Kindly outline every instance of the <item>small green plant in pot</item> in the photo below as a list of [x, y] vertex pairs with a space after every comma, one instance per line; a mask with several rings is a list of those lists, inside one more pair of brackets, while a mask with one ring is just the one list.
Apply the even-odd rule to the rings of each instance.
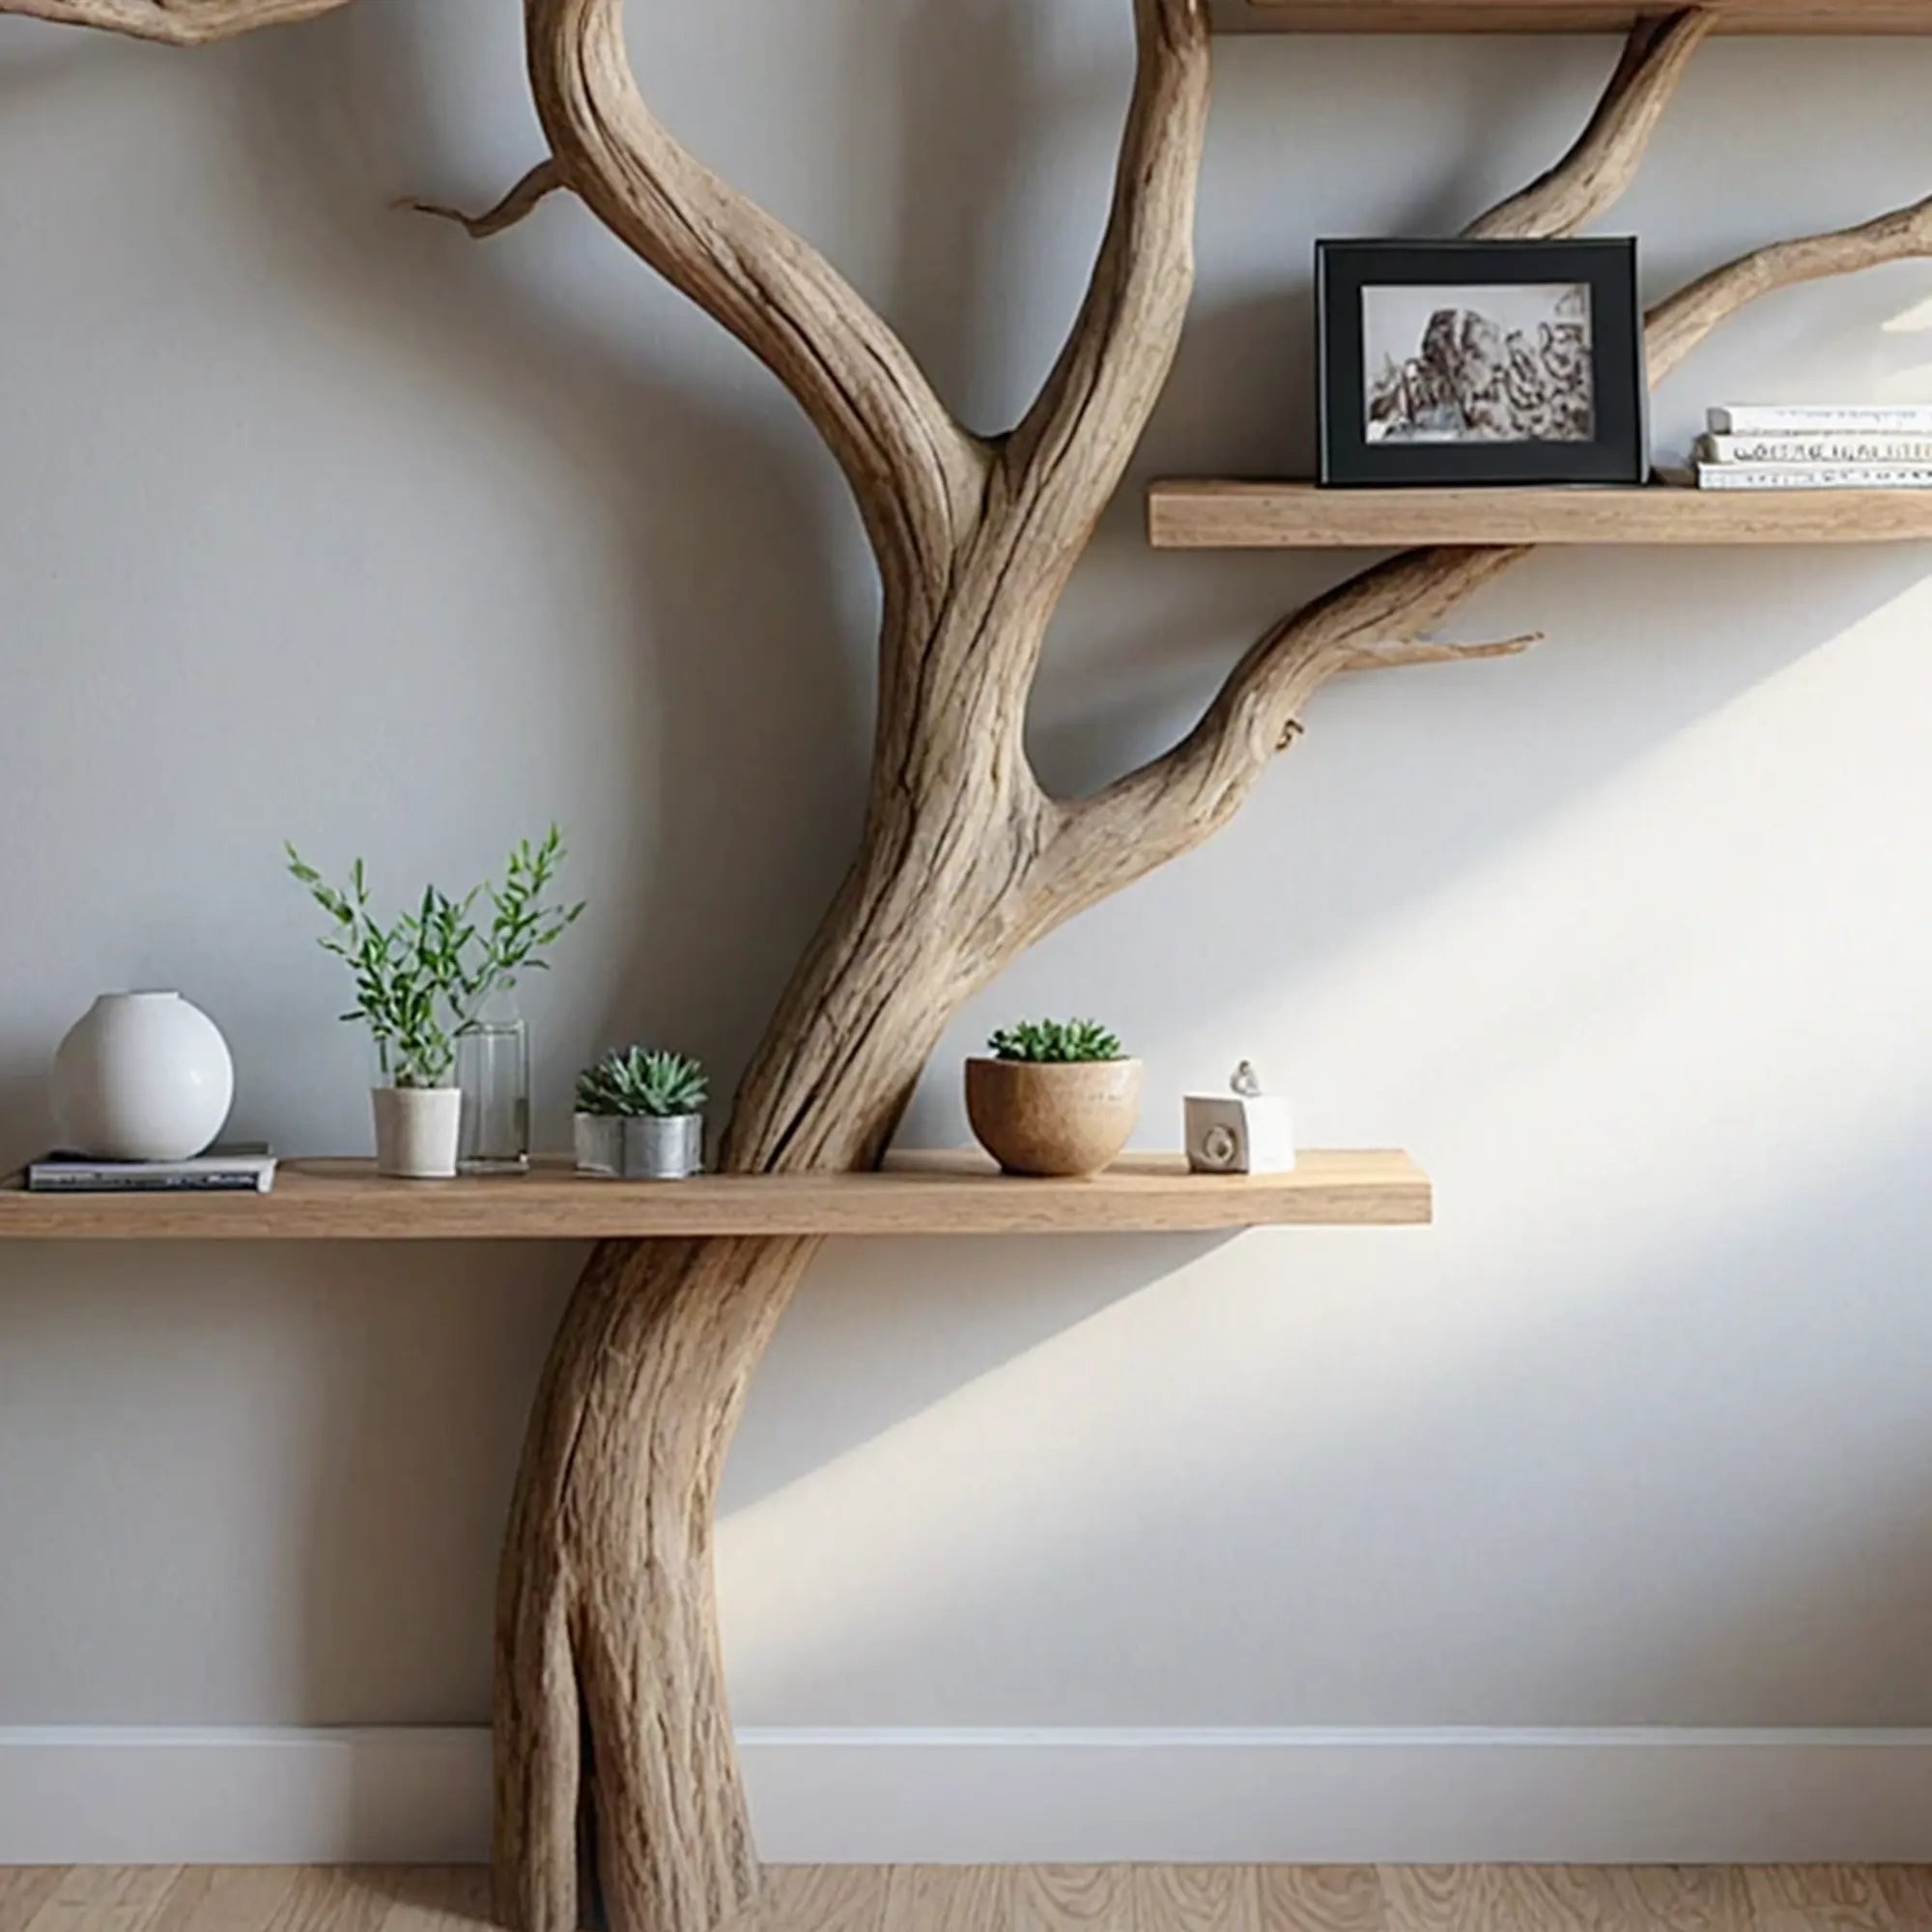
[[635, 1046], [611, 1052], [580, 1075], [577, 1088], [576, 1144], [579, 1171], [634, 1179], [682, 1179], [703, 1171], [704, 1109], [709, 1091], [708, 1077], [698, 1060], [672, 1052]]
[[345, 888], [334, 887], [290, 844], [286, 848], [289, 870], [327, 917], [331, 927], [319, 944], [347, 964], [355, 983], [355, 1005], [340, 1018], [366, 1026], [375, 1047], [378, 1080], [372, 1092], [380, 1174], [400, 1179], [449, 1179], [456, 1174], [464, 1097], [456, 1080], [458, 1044], [489, 1001], [513, 989], [521, 973], [548, 969], [548, 952], [585, 909], [554, 905], [549, 896], [565, 856], [561, 834], [554, 825], [542, 840], [513, 847], [501, 885], [485, 881], [458, 900], [429, 885], [414, 907], [385, 923], [372, 909], [366, 866], [355, 860]]
[[969, 1059], [966, 1065], [966, 1102], [972, 1128], [983, 1147], [1009, 1174], [1082, 1179], [1101, 1172], [1122, 1154], [1139, 1121], [1144, 1069], [1141, 1062], [1124, 1056], [1118, 1036], [1092, 1020], [1023, 1022], [992, 1035], [987, 1057]]

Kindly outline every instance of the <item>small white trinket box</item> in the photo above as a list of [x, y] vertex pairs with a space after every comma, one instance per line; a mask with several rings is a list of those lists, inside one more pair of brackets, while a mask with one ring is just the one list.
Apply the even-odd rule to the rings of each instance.
[[1199, 1173], [1233, 1175], [1275, 1175], [1293, 1173], [1297, 1165], [1292, 1109], [1286, 1096], [1264, 1095], [1251, 1065], [1244, 1062], [1236, 1075], [1229, 1095], [1190, 1095], [1185, 1097], [1185, 1142], [1190, 1170]]

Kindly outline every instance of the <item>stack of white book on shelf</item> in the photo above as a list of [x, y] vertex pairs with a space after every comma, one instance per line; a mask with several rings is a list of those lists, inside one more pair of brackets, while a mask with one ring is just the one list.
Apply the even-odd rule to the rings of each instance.
[[1835, 405], [1732, 406], [1710, 410], [1707, 434], [1696, 441], [1692, 480], [1701, 489], [1745, 490], [1932, 489], [1932, 405]]

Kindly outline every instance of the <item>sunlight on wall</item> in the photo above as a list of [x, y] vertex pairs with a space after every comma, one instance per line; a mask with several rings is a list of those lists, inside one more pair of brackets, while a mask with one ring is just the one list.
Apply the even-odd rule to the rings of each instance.
[[[1333, 957], [1297, 991], [1295, 1024], [1333, 1063], [1394, 1065], [1383, 1109], [1456, 1151], [1440, 1230], [1403, 1237], [1406, 1268], [1345, 1234], [1261, 1236], [1148, 1281], [1118, 1249], [1124, 1297], [735, 1512], [721, 1531], [721, 1568], [737, 1691], [749, 1704], [850, 1667], [913, 1627], [970, 1630], [1032, 1577], [1133, 1568], [1119, 1528], [1122, 1497], [1142, 1495], [1151, 1523], [1213, 1492], [1222, 1541], [1310, 1534], [1285, 1489], [1360, 1482], [1394, 1443], [1470, 1426], [1461, 1414], [1589, 1346], [1593, 1301], [1637, 1297], [1702, 1255], [1720, 1270], [1745, 1231], [1797, 1192], [1828, 1198], [1922, 1117], [1932, 1046], [1919, 1016], [1932, 964], [1932, 925], [1918, 916], [1915, 828], [1932, 805], [1920, 723], [1932, 701], [1932, 584], [1920, 584], [1669, 739]], [[1728, 1577], [1741, 1605], [1829, 1542], [1740, 1532]], [[1170, 1060], [1212, 1052], [1232, 1028], [1279, 1026], [1280, 988], [1259, 984], [1236, 1014], [1201, 1015], [1201, 1038], [1164, 1041]], [[1520, 1536], [1575, 1506], [1529, 1463], [1511, 1471]], [[1455, 1528], [1409, 1528], [1417, 1563], [1457, 1564]], [[1349, 1603], [1346, 1548], [1321, 1562], [1318, 1524], [1307, 1546], [1326, 1590]], [[1013, 1275], [1049, 1281], [1058, 1250], [1013, 1247]], [[930, 1263], [971, 1293], [973, 1268], [950, 1248]], [[1501, 1415], [1486, 1427], [1506, 1459], [1513, 1426]], [[1279, 1259], [1273, 1284], [1255, 1287], [1262, 1254]], [[1140, 1641], [1158, 1653], [1157, 1620], [1143, 1614]], [[1531, 982], [1494, 964], [1535, 958]], [[1470, 1627], [1490, 1613], [1472, 1579]], [[1096, 1621], [1093, 1645], [1127, 1641]], [[1236, 1558], [1203, 1552], [1204, 1575]]]
[[1915, 333], [1932, 329], [1932, 296], [1912, 305], [1885, 323], [1882, 327], [1887, 333]]

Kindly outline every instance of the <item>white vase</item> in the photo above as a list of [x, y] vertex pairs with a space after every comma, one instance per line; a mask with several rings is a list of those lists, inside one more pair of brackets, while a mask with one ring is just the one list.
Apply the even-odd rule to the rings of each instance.
[[102, 994], [63, 1040], [55, 1058], [51, 1098], [63, 1147], [97, 1159], [167, 1161], [200, 1155], [219, 1135], [233, 1103], [233, 1058], [213, 1021], [174, 991]]
[[377, 1148], [377, 1172], [384, 1178], [415, 1179], [440, 1179], [456, 1178], [462, 1117], [462, 1091], [458, 1088], [431, 1089], [377, 1088], [372, 1090]]

